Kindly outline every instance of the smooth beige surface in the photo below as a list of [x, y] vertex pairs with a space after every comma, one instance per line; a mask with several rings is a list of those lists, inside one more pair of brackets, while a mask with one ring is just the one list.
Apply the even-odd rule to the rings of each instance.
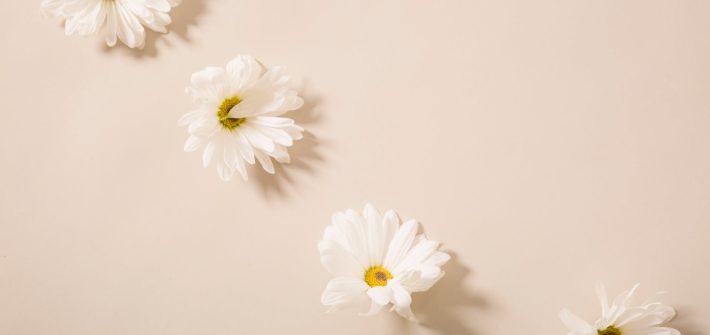
[[[147, 50], [108, 49], [95, 39], [63, 36], [60, 21], [41, 18], [38, 1], [1, 1], [0, 103], [0, 334], [22, 335], [341, 334], [474, 334], [478, 335], [565, 334], [556, 312], [565, 306], [590, 319], [599, 315], [593, 285], [604, 281], [612, 294], [641, 281], [644, 295], [663, 289], [681, 314], [676, 324], [684, 335], [710, 335], [710, 1], [596, 0], [592, 1], [256, 0], [188, 0], [176, 10], [170, 35], [150, 35]], [[250, 53], [268, 65], [285, 65], [302, 83], [306, 106], [293, 115], [311, 134], [292, 150], [296, 163], [279, 169], [277, 177], [252, 171], [253, 180], [222, 183], [213, 169], [202, 169], [199, 155], [181, 151], [187, 133], [175, 121], [193, 106], [184, 91], [191, 73], [208, 65], [223, 65], [238, 53]], [[441, 241], [457, 258], [444, 268], [449, 274], [430, 292], [415, 295], [414, 308], [423, 325], [408, 324], [390, 313], [363, 319], [354, 312], [327, 313], [318, 300], [329, 277], [319, 263], [316, 244], [333, 211], [361, 207], [366, 201], [421, 221], [430, 237]]]

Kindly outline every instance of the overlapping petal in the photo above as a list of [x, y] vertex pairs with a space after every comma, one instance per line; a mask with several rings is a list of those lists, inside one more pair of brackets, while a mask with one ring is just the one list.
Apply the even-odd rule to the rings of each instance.
[[166, 26], [171, 23], [169, 13], [173, 7], [179, 5], [180, 0], [44, 0], [41, 5], [42, 12], [47, 16], [62, 17], [65, 21], [65, 35], [71, 35], [76, 34], [82, 36], [99, 36], [110, 46], [114, 46], [119, 39], [127, 46], [131, 48], [143, 48], [145, 44], [145, 27], [157, 32], [163, 33], [167, 32]]
[[[225, 181], [231, 179], [235, 172], [239, 172], [243, 179], [248, 180], [247, 165], [259, 164], [267, 173], [276, 173], [274, 162], [289, 163], [290, 157], [287, 148], [292, 146], [294, 142], [302, 138], [303, 128], [295, 124], [294, 120], [272, 113], [275, 108], [283, 112], [294, 110], [302, 105], [302, 100], [289, 85], [289, 78], [278, 69], [279, 77], [274, 77], [273, 70], [264, 71], [263, 66], [253, 57], [246, 55], [240, 55], [227, 63], [226, 68], [208, 67], [193, 74], [186, 92], [191, 96], [197, 109], [184, 115], [179, 121], [179, 125], [188, 127], [189, 139], [185, 146], [186, 151], [194, 151], [203, 147], [203, 165], [216, 164], [219, 176]], [[301, 103], [284, 106], [284, 102], [295, 98]], [[224, 117], [232, 120], [233, 126], [225, 125]]]
[[[322, 264], [330, 273], [338, 278], [347, 277], [363, 284], [368, 288], [359, 295], [348, 295], [349, 299], [324, 299], [323, 304], [334, 307], [364, 298], [370, 301], [369, 310], [362, 315], [373, 315], [389, 304], [400, 315], [412, 321], [416, 320], [411, 308], [411, 293], [425, 291], [432, 287], [444, 274], [440, 267], [449, 260], [449, 255], [438, 250], [440, 243], [428, 239], [423, 235], [417, 234], [418, 222], [410, 220], [400, 225], [400, 219], [394, 211], [388, 211], [383, 215], [374, 206], [367, 204], [361, 213], [351, 210], [334, 214], [331, 223], [325, 230], [323, 238], [318, 245]], [[381, 267], [389, 271], [392, 277], [386, 280], [386, 285], [374, 284], [370, 287], [365, 278], [366, 271]], [[327, 288], [324, 295], [333, 289]]]
[[658, 296], [642, 304], [633, 304], [633, 298], [639, 285], [635, 284], [632, 288], [621, 293], [610, 303], [603, 285], [597, 286], [597, 295], [600, 301], [602, 316], [592, 325], [565, 309], [560, 312], [560, 319], [570, 331], [567, 335], [594, 335], [611, 327], [617, 330], [623, 335], [680, 335], [677, 330], [664, 326], [675, 317], [675, 312], [673, 308], [658, 301]]

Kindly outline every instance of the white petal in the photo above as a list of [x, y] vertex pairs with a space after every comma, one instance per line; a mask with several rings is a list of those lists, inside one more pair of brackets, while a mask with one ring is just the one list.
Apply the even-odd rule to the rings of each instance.
[[594, 330], [590, 324], [583, 320], [566, 309], [564, 309], [559, 312], [559, 318], [563, 323], [569, 330], [579, 334], [584, 334], [593, 332]]
[[190, 136], [186, 141], [184, 145], [184, 151], [188, 152], [192, 152], [196, 150], [202, 145], [202, 141], [199, 137], [195, 136]]
[[237, 164], [236, 167], [236, 169], [240, 174], [244, 181], [248, 181], [248, 175], [247, 173], [245, 164], [241, 157], [237, 156], [235, 159]]
[[282, 87], [288, 83], [290, 79], [286, 74], [286, 69], [280, 66], [276, 66], [267, 70], [255, 84], [248, 93], [253, 94], [259, 91], [275, 91]]
[[367, 269], [357, 262], [347, 250], [340, 244], [335, 241], [329, 240], [319, 241], [318, 247], [321, 262], [328, 272], [335, 276], [363, 277]]
[[204, 104], [210, 102], [213, 104], [221, 104], [224, 99], [227, 98], [226, 93], [228, 82], [226, 75], [225, 70], [217, 67], [208, 67], [203, 70], [194, 73], [191, 78], [191, 85], [188, 89], [188, 93], [192, 95], [196, 103]]
[[672, 320], [675, 316], [675, 311], [672, 307], [659, 303], [655, 303], [646, 306], [630, 308], [619, 317], [618, 325], [623, 325], [625, 329], [649, 329], [653, 327], [662, 325]]
[[396, 268], [399, 263], [410, 249], [416, 235], [418, 224], [415, 220], [411, 220], [404, 223], [396, 233], [388, 247], [384, 263], [384, 267], [390, 269]]
[[262, 152], [258, 150], [253, 152], [255, 153], [254, 154], [257, 159], [265, 171], [271, 174], [275, 173], [274, 167], [270, 157]]
[[107, 9], [101, 2], [85, 3], [87, 2], [73, 3], [65, 2], [62, 8], [62, 14], [66, 17], [65, 26], [65, 34], [70, 35], [76, 33], [82, 36], [95, 35], [99, 29], [103, 24], [103, 20]]
[[612, 307], [625, 307], [629, 305], [632, 297], [639, 286], [639, 284], [635, 284], [632, 288], [628, 290], [623, 292], [617, 296], [612, 304]]
[[289, 118], [281, 117], [268, 117], [260, 116], [254, 118], [252, 122], [258, 123], [258, 124], [266, 126], [273, 127], [285, 128], [294, 125], [294, 120]]
[[332, 217], [331, 228], [327, 228], [323, 239], [332, 239], [337, 241], [350, 252], [354, 259], [366, 269], [369, 265], [369, 255], [367, 249], [365, 235], [365, 229], [360, 220], [353, 220], [343, 213], [335, 213]]
[[236, 144], [238, 148], [240, 153], [244, 159], [246, 161], [250, 164], [254, 164], [255, 160], [254, 151], [251, 145], [244, 135], [240, 132], [236, 134], [237, 140]]
[[286, 146], [293, 146], [293, 140], [289, 134], [285, 131], [281, 129], [262, 126], [254, 126], [254, 129], [256, 129], [261, 133], [272, 140], [274, 142], [281, 145]]
[[[664, 327], [657, 327], [650, 330], [648, 330], [643, 334], [646, 335], [681, 335], [681, 333], [677, 330], [672, 328]], [[632, 335], [634, 334], [630, 334], [628, 335]]]
[[204, 117], [206, 118], [201, 118], [196, 120], [192, 122], [188, 125], [188, 132], [194, 135], [205, 137], [209, 137], [216, 133], [219, 129], [218, 123], [216, 118], [210, 118]]
[[328, 306], [332, 306], [351, 302], [359, 297], [370, 287], [362, 280], [349, 277], [338, 277], [329, 281], [325, 290], [322, 295], [321, 300], [322, 304]]
[[240, 128], [240, 130], [247, 139], [251, 145], [257, 148], [267, 152], [272, 152], [275, 146], [274, 142], [269, 138], [247, 124], [243, 124]]
[[294, 140], [299, 140], [303, 138], [303, 134], [304, 129], [296, 125], [293, 125], [293, 126], [285, 128], [284, 129], [289, 135]]
[[364, 208], [363, 213], [367, 223], [367, 233], [369, 253], [369, 266], [375, 266], [382, 265], [384, 258], [385, 241], [384, 238], [385, 233], [383, 229], [382, 219], [380, 214], [374, 206], [368, 203]]
[[244, 90], [252, 86], [260, 77], [263, 71], [262, 67], [253, 57], [246, 55], [239, 55], [227, 64], [226, 69], [231, 81], [231, 94], [238, 95]]
[[289, 163], [290, 161], [290, 157], [286, 148], [278, 144], [274, 146], [274, 149], [269, 155], [274, 158], [277, 162], [282, 163]]
[[367, 294], [374, 302], [380, 305], [387, 305], [392, 299], [392, 291], [389, 287], [385, 286], [376, 286], [368, 289]]
[[395, 306], [400, 307], [406, 307], [410, 305], [412, 300], [410, 293], [405, 288], [398, 284], [394, 283], [391, 285], [393, 299], [392, 301]]
[[145, 43], [145, 26], [157, 31], [165, 32], [165, 26], [170, 23], [169, 11], [173, 3], [178, 3], [178, 0], [117, 0], [113, 1], [97, 0], [45, 0], [42, 5], [43, 12], [50, 15], [61, 16], [66, 19], [65, 30], [66, 35], [77, 34], [84, 36], [97, 35], [105, 41], [110, 46], [114, 46], [119, 38], [130, 48], [142, 48]]
[[423, 265], [440, 267], [450, 260], [451, 256], [445, 252], [437, 251], [427, 259], [423, 262]]
[[293, 93], [291, 93], [280, 108], [284, 111], [291, 111], [300, 109], [303, 105], [304, 101], [301, 97], [297, 96], [295, 91], [289, 91]]
[[418, 320], [411, 310], [411, 306], [407, 305], [409, 306], [401, 307], [395, 307], [395, 310], [399, 315], [412, 322], [418, 322]]
[[263, 104], [264, 105], [268, 102], [267, 97], [263, 95], [250, 95], [252, 96], [243, 97], [240, 103], [232, 107], [229, 112], [228, 116], [231, 118], [253, 118], [257, 116], [262, 113]]
[[381, 225], [381, 221], [382, 219], [381, 215], [374, 205], [367, 203], [364, 207], [363, 211], [363, 215], [366, 220], [371, 223], [374, 223], [378, 225]]
[[236, 143], [235, 137], [231, 134], [225, 134], [223, 142], [223, 153], [224, 163], [229, 167], [233, 169], [237, 169], [237, 160], [240, 159], [236, 147]]
[[125, 1], [123, 2], [134, 16], [144, 25], [154, 31], [164, 33], [166, 32], [166, 26], [172, 22], [168, 14], [172, 6], [169, 0], [143, 0], [141, 1]]
[[400, 219], [395, 211], [389, 209], [383, 216], [383, 221], [384, 241], [386, 241], [385, 250], [399, 229], [400, 223]]
[[371, 299], [369, 311], [365, 313], [361, 313], [361, 316], [371, 316], [376, 314], [380, 312], [384, 306], [379, 304], [373, 300]]
[[[631, 299], [634, 293], [639, 285], [637, 284], [629, 290], [624, 291], [615, 298], [610, 307], [607, 314], [602, 315], [600, 322], [604, 325], [618, 324], [618, 319], [624, 316], [625, 321], [629, 321], [629, 314], [627, 313], [627, 309], [630, 304]], [[625, 312], [627, 315], [624, 315]]]
[[41, 5], [41, 11], [45, 17], [58, 16], [62, 16], [62, 8], [64, 4], [64, 0], [44, 0]]
[[118, 35], [118, 14], [116, 13], [115, 6], [111, 6], [107, 8], [106, 19], [106, 24], [103, 30], [104, 39], [108, 46], [113, 46], [117, 43]]
[[209, 165], [213, 159], [213, 157], [215, 153], [215, 148], [216, 146], [214, 142], [209, 142], [211, 143], [208, 143], [203, 152], [203, 166], [205, 167], [209, 166]]
[[278, 67], [270, 69], [251, 87], [242, 94], [244, 98], [242, 102], [233, 109], [230, 113], [230, 117], [273, 116], [278, 116], [288, 111], [300, 108], [303, 104], [303, 99], [297, 96], [297, 92], [288, 88], [289, 77], [284, 74], [285, 69]]
[[192, 111], [185, 114], [179, 119], [178, 124], [181, 126], [186, 126], [193, 122], [194, 122], [205, 116], [205, 111], [201, 110], [194, 110], [196, 111]]
[[304, 102], [302, 98], [299, 97], [295, 91], [289, 91], [277, 95], [271, 100], [267, 103], [264, 104], [260, 111], [260, 115], [265, 116], [278, 116], [283, 114], [289, 111], [293, 111], [301, 108]]
[[116, 2], [115, 5], [116, 11], [118, 15], [118, 36], [120, 40], [130, 48], [142, 47], [145, 40], [145, 30], [136, 17], [126, 8], [122, 4], [122, 2]]
[[225, 164], [221, 162], [217, 164], [217, 166], [218, 174], [222, 180], [226, 182], [227, 181], [231, 180], [232, 177], [234, 173], [234, 170], [226, 166], [225, 165]]
[[158, 11], [167, 12], [171, 10], [171, 6], [170, 5], [167, 1], [163, 0], [144, 0], [146, 7], [158, 10]]
[[348, 240], [346, 236], [345, 237], [345, 232], [341, 228], [338, 223], [335, 223], [336, 217], [339, 213], [335, 213], [332, 217], [332, 223], [326, 227], [323, 236], [322, 240], [335, 242], [345, 247], [348, 252], [351, 252], [352, 250], [348, 244]]
[[438, 241], [427, 240], [421, 235], [420, 241], [415, 244], [406, 254], [402, 260], [396, 267], [392, 269], [396, 274], [421, 265], [422, 263], [436, 252], [439, 245]]
[[412, 312], [411, 307], [411, 301], [412, 301], [410, 293], [403, 287], [395, 283], [391, 284], [393, 285], [387, 285], [392, 287], [393, 301], [394, 306], [397, 313], [407, 319], [416, 322], [417, 320]]
[[407, 287], [411, 292], [423, 292], [427, 291], [442, 278], [446, 273], [437, 267], [431, 267], [426, 269], [426, 271], [412, 271], [411, 273], [417, 276], [411, 276], [411, 279], [403, 282], [403, 285]]
[[676, 317], [676, 311], [673, 307], [665, 305], [658, 303], [660, 304], [653, 304], [653, 307], [647, 307], [649, 310], [649, 314], [651, 314], [655, 317], [653, 323], [656, 325], [660, 325], [669, 322]]
[[605, 288], [603, 284], [599, 283], [596, 287], [596, 292], [597, 296], [600, 301], [602, 309], [602, 315], [607, 315], [609, 310], [609, 306], [607, 294]]

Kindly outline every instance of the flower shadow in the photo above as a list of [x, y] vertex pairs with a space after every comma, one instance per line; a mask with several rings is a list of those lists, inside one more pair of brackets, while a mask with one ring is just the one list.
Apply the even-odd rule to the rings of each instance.
[[[468, 291], [465, 287], [465, 280], [470, 276], [472, 271], [462, 263], [457, 255], [447, 250], [452, 257], [450, 261], [442, 268], [447, 272], [445, 276], [426, 293], [413, 295], [412, 307], [419, 320], [419, 325], [433, 330], [438, 333], [445, 334], [472, 335], [477, 334], [475, 330], [470, 328], [463, 320], [471, 318], [461, 314], [470, 313], [472, 309], [485, 309], [491, 306], [489, 301], [481, 295]], [[417, 326], [410, 322], [402, 322], [402, 333], [406, 333], [406, 329]]]
[[301, 95], [304, 100], [304, 105], [299, 109], [284, 115], [293, 119], [296, 123], [304, 128], [303, 138], [295, 142], [293, 146], [288, 150], [291, 157], [291, 162], [287, 164], [274, 163], [275, 174], [269, 174], [259, 167], [257, 163], [250, 171], [250, 177], [253, 176], [257, 186], [262, 195], [266, 198], [279, 197], [286, 197], [289, 193], [289, 186], [297, 185], [298, 181], [294, 177], [294, 173], [299, 172], [305, 172], [309, 174], [315, 174], [315, 165], [325, 160], [321, 151], [324, 144], [323, 140], [308, 129], [322, 120], [322, 115], [318, 110], [318, 106], [321, 99], [317, 96], [309, 95], [305, 89]]
[[189, 31], [190, 27], [197, 25], [199, 19], [207, 10], [206, 0], [184, 0], [181, 4], [173, 8], [170, 12], [172, 23], [167, 26], [168, 31], [166, 34], [155, 32], [147, 28], [145, 29], [146, 33], [145, 47], [142, 49], [130, 48], [118, 40], [115, 47], [110, 47], [104, 43], [100, 43], [103, 53], [122, 53], [138, 59], [147, 58], [154, 58], [158, 56], [159, 52], [156, 43], [160, 40], [164, 41], [169, 47], [171, 41], [165, 37], [169, 35], [175, 35], [181, 40], [188, 43], [192, 41]]
[[696, 321], [695, 314], [691, 308], [682, 306], [676, 308], [677, 316], [667, 326], [677, 329], [681, 334], [686, 335], [706, 335], [710, 334], [699, 326]]

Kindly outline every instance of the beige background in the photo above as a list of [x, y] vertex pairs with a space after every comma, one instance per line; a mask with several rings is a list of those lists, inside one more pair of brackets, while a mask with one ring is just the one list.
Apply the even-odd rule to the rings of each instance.
[[[614, 293], [641, 281], [643, 294], [667, 289], [667, 301], [679, 308], [678, 328], [686, 335], [709, 335], [710, 303], [710, 2], [702, 0], [473, 1], [377, 0], [188, 0], [176, 10], [170, 35], [152, 35], [144, 52], [104, 48], [98, 40], [64, 36], [60, 21], [41, 18], [37, 1], [1, 1], [0, 158], [0, 334], [24, 335], [335, 334], [565, 334], [556, 312], [565, 306], [592, 320], [599, 313], [592, 286], [604, 281]], [[306, 106], [293, 115], [311, 134], [293, 149], [295, 164], [281, 168], [275, 178], [260, 172], [248, 183], [237, 180], [223, 184], [212, 169], [202, 169], [199, 155], [181, 151], [187, 133], [175, 121], [192, 106], [184, 91], [191, 73], [208, 65], [223, 65], [238, 53], [250, 53], [269, 65], [286, 65], [302, 83]], [[432, 291], [415, 296], [414, 308], [423, 325], [407, 324], [390, 313], [367, 319], [348, 312], [326, 314], [318, 299], [329, 277], [319, 264], [316, 244], [333, 211], [361, 207], [367, 201], [423, 222], [429, 237], [442, 241], [457, 258], [445, 268], [449, 274]]]

